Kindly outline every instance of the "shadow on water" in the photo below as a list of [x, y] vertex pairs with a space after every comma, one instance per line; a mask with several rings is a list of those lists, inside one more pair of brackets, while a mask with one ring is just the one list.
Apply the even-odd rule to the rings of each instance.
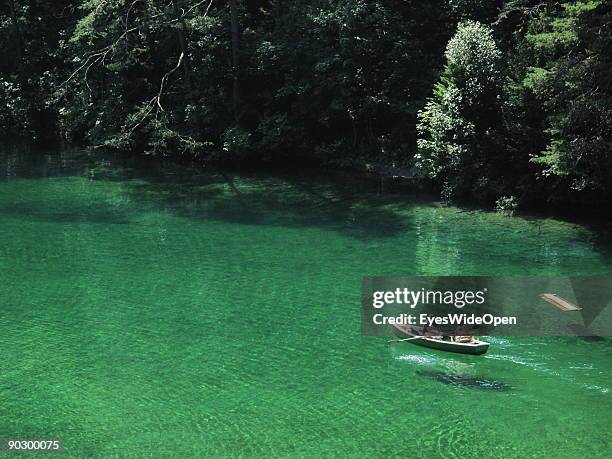
[[39, 154], [19, 146], [0, 150], [0, 179], [25, 178], [29, 179], [72, 176], [84, 177], [94, 181], [121, 182], [127, 205], [109, 205], [95, 198], [82, 196], [74, 202], [64, 201], [50, 203], [46, 200], [23, 200], [3, 205], [0, 211], [6, 214], [59, 223], [75, 223], [79, 222], [125, 224], [144, 210], [162, 211], [195, 221], [217, 221], [231, 224], [299, 228], [321, 228], [339, 232], [360, 240], [366, 240], [391, 237], [410, 228], [406, 215], [398, 212], [412, 206], [405, 197], [379, 193], [375, 181], [365, 178], [346, 177], [290, 176], [263, 174], [233, 174], [191, 168], [160, 160], [135, 159], [76, 150]]
[[573, 334], [575, 334], [577, 339], [588, 342], [604, 342], [606, 341], [605, 337], [594, 334], [590, 329], [581, 324], [568, 324], [567, 327]]
[[110, 166], [110, 162], [106, 159], [101, 158], [98, 154], [89, 151], [72, 149], [68, 150], [46, 151], [41, 151], [24, 142], [13, 142], [9, 143], [0, 143], [0, 182], [16, 178], [24, 178], [31, 179], [55, 177], [80, 176], [86, 175], [87, 171], [94, 167], [100, 167], [105, 163]]
[[503, 392], [512, 390], [511, 386], [503, 382], [484, 378], [432, 370], [417, 370], [416, 375], [429, 378], [447, 385], [479, 390]]
[[[234, 224], [299, 228], [320, 228], [335, 231], [360, 240], [369, 240], [389, 238], [412, 229], [409, 210], [423, 200], [405, 190], [398, 194], [380, 193], [379, 182], [368, 177], [331, 174], [324, 176], [253, 174], [230, 174], [182, 165], [160, 158], [130, 158], [122, 155], [78, 150], [67, 150], [56, 152], [34, 152], [26, 146], [3, 146], [0, 150], [0, 181], [16, 178], [85, 177], [93, 181], [122, 183], [121, 192], [131, 204], [114, 206], [92, 200], [91, 206], [79, 201], [48, 210], [48, 201], [27, 202], [6, 206], [3, 210], [10, 214], [18, 214], [36, 219], [61, 223], [82, 222], [125, 224], [134, 221], [134, 217], [147, 210], [167, 212], [194, 221], [216, 221]], [[589, 242], [601, 249], [601, 256], [612, 259], [612, 242], [596, 230]]]
[[391, 237], [409, 228], [406, 217], [388, 207], [393, 202], [375, 194], [358, 191], [356, 186], [340, 186], [336, 184], [315, 183], [305, 178], [269, 177], [248, 177], [232, 178], [224, 174], [213, 174], [188, 180], [183, 177], [164, 177], [161, 181], [148, 179], [129, 187], [128, 194], [130, 199], [155, 205], [185, 218], [204, 221], [210, 220], [228, 223], [262, 226], [303, 227], [315, 227], [338, 231], [359, 239], [367, 239]]

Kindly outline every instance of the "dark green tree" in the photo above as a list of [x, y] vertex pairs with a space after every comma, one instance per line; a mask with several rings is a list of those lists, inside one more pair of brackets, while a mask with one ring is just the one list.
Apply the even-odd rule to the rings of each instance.
[[545, 149], [532, 160], [543, 167], [541, 175], [552, 184], [561, 199], [564, 194], [584, 194], [596, 198], [598, 194], [610, 195], [612, 187], [612, 3], [595, 0], [588, 1], [564, 2], [542, 13], [531, 26], [527, 39], [535, 54], [537, 64], [530, 67], [525, 82], [542, 103], [546, 115], [545, 130], [548, 142]]
[[65, 56], [59, 50], [60, 45], [77, 16], [74, 10], [77, 0], [59, 0], [52, 3], [38, 0], [7, 0], [0, 3], [0, 134], [22, 136], [36, 140], [48, 140], [54, 137], [57, 131], [56, 118], [57, 112], [52, 104], [52, 95], [56, 82], [56, 77], [68, 67]]

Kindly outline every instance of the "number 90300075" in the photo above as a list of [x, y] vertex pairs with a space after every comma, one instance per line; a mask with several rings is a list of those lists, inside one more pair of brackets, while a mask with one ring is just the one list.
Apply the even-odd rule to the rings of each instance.
[[51, 452], [58, 452], [63, 449], [61, 441], [56, 439], [5, 439], [0, 440], [0, 451], [11, 451], [15, 452], [22, 451], [35, 451], [42, 452], [46, 451]]

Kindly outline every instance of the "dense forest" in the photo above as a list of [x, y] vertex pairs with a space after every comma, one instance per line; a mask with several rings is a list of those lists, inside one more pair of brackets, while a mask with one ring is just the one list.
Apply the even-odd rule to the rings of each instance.
[[193, 158], [205, 163], [315, 165], [327, 168], [367, 168], [410, 177], [437, 188], [446, 201], [468, 199], [503, 209], [541, 206], [608, 208], [612, 193], [612, 1], [597, 0], [577, 1], [497, 0], [216, 0], [193, 1], [175, 0], [2, 0], [0, 7], [0, 136], [23, 137], [46, 143], [61, 140], [72, 144], [150, 155]]

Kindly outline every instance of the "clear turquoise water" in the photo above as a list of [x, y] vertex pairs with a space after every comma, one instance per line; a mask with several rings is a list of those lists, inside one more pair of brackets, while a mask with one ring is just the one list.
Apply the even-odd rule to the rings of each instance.
[[[606, 231], [553, 219], [505, 217], [492, 213], [442, 206], [400, 193], [382, 193], [361, 180], [190, 172], [174, 166], [145, 167], [77, 152], [34, 154], [15, 148], [0, 151], [0, 437], [60, 437], [68, 457], [467, 457], [610, 457], [612, 420], [612, 341], [587, 342], [573, 338], [491, 338], [492, 348], [484, 358], [445, 354], [405, 344], [388, 347], [385, 339], [359, 336], [361, 276], [429, 274], [544, 275], [612, 274], [612, 244]], [[464, 379], [483, 378], [510, 385], [512, 390], [500, 392], [426, 377], [423, 372], [450, 373]]]

